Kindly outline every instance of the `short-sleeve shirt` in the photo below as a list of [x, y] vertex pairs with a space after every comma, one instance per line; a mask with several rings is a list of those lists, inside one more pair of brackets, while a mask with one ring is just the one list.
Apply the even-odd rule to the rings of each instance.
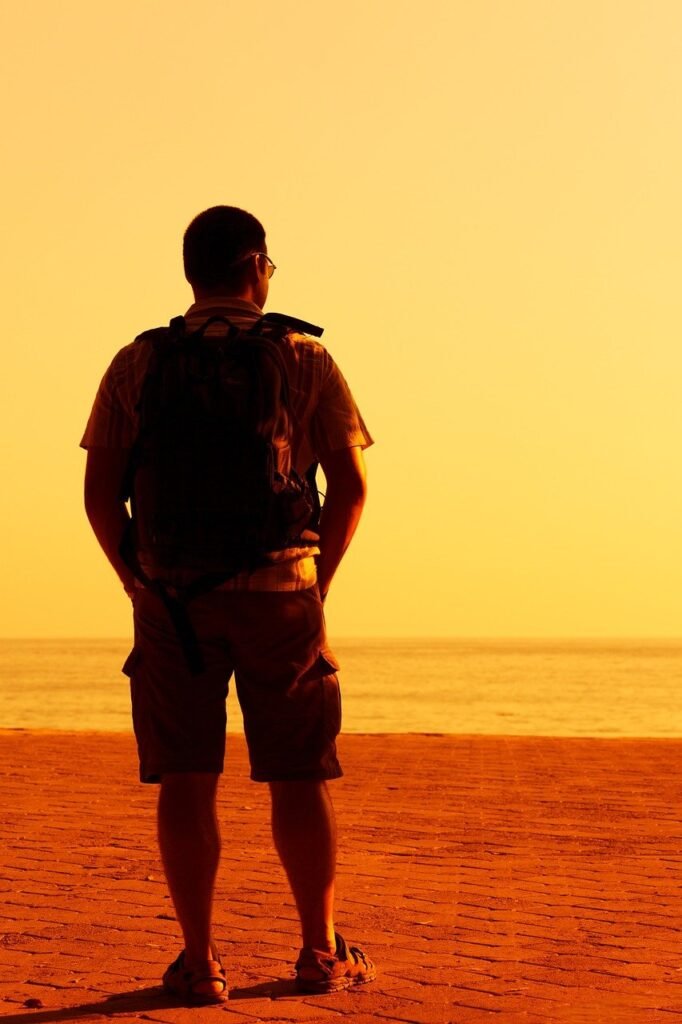
[[[291, 447], [294, 468], [303, 475], [312, 462], [320, 461], [333, 452], [356, 446], [366, 449], [373, 441], [342, 373], [323, 345], [306, 335], [290, 334], [282, 344], [290, 391], [292, 428]], [[132, 342], [117, 353], [101, 381], [81, 443], [84, 448], [132, 449], [138, 430], [137, 406], [148, 365], [151, 346]], [[297, 590], [312, 586], [316, 579], [315, 557], [320, 549], [308, 546], [269, 553], [269, 565], [237, 576], [222, 586], [226, 589]], [[213, 298], [193, 303], [185, 315], [188, 329], [196, 329], [211, 316], [223, 316], [240, 326], [248, 326], [262, 316], [262, 310], [251, 302], [230, 297]], [[224, 325], [216, 324], [207, 329], [207, 336], [224, 332]], [[181, 566], [170, 582], [183, 582], [185, 577]]]

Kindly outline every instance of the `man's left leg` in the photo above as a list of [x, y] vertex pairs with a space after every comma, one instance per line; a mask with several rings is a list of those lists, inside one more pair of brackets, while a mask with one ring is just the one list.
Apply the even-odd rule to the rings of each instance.
[[221, 1001], [210, 996], [226, 995], [226, 979], [210, 941], [214, 885], [220, 856], [220, 836], [216, 812], [217, 787], [224, 760], [226, 717], [225, 700], [233, 666], [223, 644], [213, 642], [222, 635], [223, 618], [213, 594], [202, 595], [191, 604], [192, 623], [205, 656], [206, 665], [199, 687], [189, 669], [175, 626], [163, 602], [152, 590], [140, 589], [134, 600], [135, 645], [123, 669], [130, 677], [133, 721], [138, 750], [142, 783], [161, 783], [158, 804], [158, 841], [167, 881], [185, 941], [185, 949], [164, 974], [165, 988], [200, 1003]]
[[[185, 943], [184, 966], [189, 970], [216, 959], [211, 944], [211, 925], [214, 887], [220, 856], [221, 841], [216, 811], [216, 797], [219, 774], [204, 772], [178, 772], [162, 774], [158, 806], [158, 840], [167, 881]], [[200, 981], [193, 988], [193, 995], [221, 994], [224, 988], [218, 981]]]

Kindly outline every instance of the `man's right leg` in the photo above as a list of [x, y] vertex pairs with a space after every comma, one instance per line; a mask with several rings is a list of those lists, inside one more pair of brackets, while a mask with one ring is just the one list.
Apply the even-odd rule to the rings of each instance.
[[333, 912], [336, 852], [336, 822], [332, 803], [325, 781], [271, 781], [273, 840], [293, 892], [301, 923], [303, 946], [328, 951], [334, 955], [336, 947]]
[[[221, 844], [216, 809], [216, 797], [219, 775], [214, 773], [185, 772], [162, 774], [158, 806], [158, 840], [167, 881], [185, 943], [185, 963], [188, 968], [215, 959], [211, 946], [211, 925], [214, 885], [219, 862]], [[206, 981], [197, 986], [197, 994], [223, 991], [219, 983]]]
[[299, 991], [314, 993], [330, 992], [372, 980], [377, 972], [362, 950], [348, 946], [342, 936], [335, 932], [333, 914], [336, 850], [336, 828], [334, 812], [326, 781], [343, 775], [336, 754], [336, 737], [340, 729], [341, 711], [336, 658], [326, 643], [322, 605], [316, 586], [300, 591], [243, 592], [233, 620], [237, 626], [232, 644], [238, 696], [242, 707], [253, 781], [269, 782], [272, 800], [272, 828], [274, 841], [294, 896], [302, 927], [302, 947], [296, 965], [296, 985]]
[[301, 921], [303, 944], [296, 966], [296, 986], [299, 991], [312, 994], [339, 991], [352, 985], [368, 983], [376, 977], [376, 967], [359, 947], [349, 946], [343, 938], [335, 933], [333, 915], [336, 849], [336, 833], [335, 818], [330, 796], [325, 781], [298, 780], [271, 782], [273, 838], [290, 883]]

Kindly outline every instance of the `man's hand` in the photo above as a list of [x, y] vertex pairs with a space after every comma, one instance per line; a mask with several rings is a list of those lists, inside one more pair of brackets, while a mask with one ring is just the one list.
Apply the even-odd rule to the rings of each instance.
[[323, 456], [320, 461], [327, 483], [325, 500], [320, 523], [320, 555], [318, 561], [318, 585], [322, 601], [326, 598], [332, 578], [348, 547], [359, 522], [366, 498], [367, 488], [363, 451], [359, 445]]
[[123, 479], [127, 467], [130, 451], [125, 449], [91, 448], [88, 452], [85, 477], [85, 507], [88, 518], [102, 549], [119, 577], [128, 596], [132, 599], [135, 587], [135, 579], [130, 569], [121, 558], [119, 550], [124, 531], [129, 521], [128, 511], [120, 496]]

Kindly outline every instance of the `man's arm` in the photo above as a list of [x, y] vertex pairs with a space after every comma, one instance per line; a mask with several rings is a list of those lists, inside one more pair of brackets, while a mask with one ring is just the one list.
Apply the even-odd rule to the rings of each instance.
[[326, 480], [326, 494], [320, 522], [320, 555], [318, 559], [318, 583], [321, 596], [326, 596], [332, 579], [348, 547], [359, 522], [366, 498], [367, 488], [363, 450], [359, 445], [334, 452], [324, 457], [320, 461]]
[[120, 496], [121, 487], [129, 456], [129, 449], [95, 447], [89, 449], [86, 466], [84, 495], [86, 513], [98, 541], [109, 561], [119, 577], [127, 593], [132, 594], [134, 587], [134, 576], [119, 554], [119, 548], [129, 517], [126, 506]]

